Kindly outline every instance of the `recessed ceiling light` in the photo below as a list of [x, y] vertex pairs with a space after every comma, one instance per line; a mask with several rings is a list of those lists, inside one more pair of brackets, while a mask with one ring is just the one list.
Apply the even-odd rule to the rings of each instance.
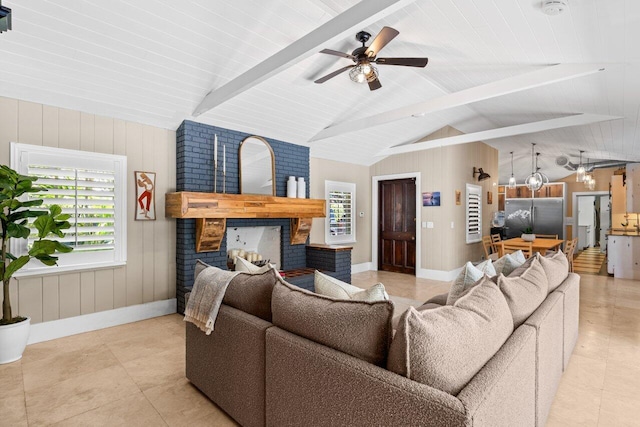
[[568, 0], [543, 0], [542, 5], [542, 9], [545, 14], [553, 16], [561, 14], [564, 10], [568, 8]]

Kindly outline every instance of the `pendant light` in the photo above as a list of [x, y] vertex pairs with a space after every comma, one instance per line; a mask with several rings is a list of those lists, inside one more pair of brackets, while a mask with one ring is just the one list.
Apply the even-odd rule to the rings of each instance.
[[582, 153], [585, 151], [581, 150], [580, 151], [580, 160], [579, 165], [576, 171], [576, 182], [584, 182], [585, 180], [585, 173], [586, 171], [584, 166], [582, 163]]
[[514, 151], [510, 152], [511, 156], [511, 175], [509, 179], [508, 188], [512, 189], [516, 188], [516, 180], [514, 176], [513, 167], [513, 152]]
[[549, 183], [549, 180], [545, 173], [540, 172], [540, 168], [541, 169], [538, 165], [538, 158], [540, 154], [538, 151], [536, 154], [535, 167], [536, 173], [541, 184], [540, 188], [541, 188]]
[[532, 171], [530, 175], [525, 179], [525, 185], [533, 192], [538, 190], [542, 187], [543, 183], [543, 179], [541, 175], [536, 171], [535, 166], [535, 143], [532, 143], [531, 165]]
[[[594, 176], [592, 172], [586, 172], [584, 180], [584, 182], [586, 189], [591, 190], [591, 191], [595, 189], [595, 180]], [[590, 164], [589, 159], [588, 161], [588, 165]], [[588, 168], [587, 166], [586, 171]]]

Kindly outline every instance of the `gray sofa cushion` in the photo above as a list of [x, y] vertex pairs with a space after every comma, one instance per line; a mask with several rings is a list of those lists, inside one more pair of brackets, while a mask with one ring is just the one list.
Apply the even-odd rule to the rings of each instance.
[[542, 266], [536, 257], [532, 257], [524, 264], [507, 277], [500, 275], [497, 282], [500, 289], [504, 295], [511, 312], [513, 318], [514, 328], [520, 326], [537, 308], [547, 296], [548, 284], [547, 277]]
[[[265, 272], [258, 274], [253, 274], [241, 272], [234, 277], [229, 284], [223, 299], [223, 303], [270, 322], [272, 317], [271, 312], [271, 300], [273, 288], [279, 279], [279, 275], [275, 269], [269, 268]], [[209, 265], [197, 259], [195, 270], [195, 277]]]
[[566, 255], [562, 251], [553, 252], [544, 256], [537, 256], [546, 274], [548, 282], [548, 292], [550, 293], [559, 287], [568, 275], [569, 264]]
[[450, 306], [444, 306], [419, 312], [411, 307], [402, 317], [390, 349], [387, 369], [416, 381], [433, 387], [451, 394], [456, 395], [500, 348], [513, 332], [513, 323], [510, 311], [504, 297], [496, 285], [487, 278]]
[[371, 302], [348, 300], [338, 300], [312, 293], [280, 280], [273, 289], [272, 303], [273, 323], [283, 329], [311, 340], [380, 366], [385, 365], [392, 332], [393, 303], [386, 301]]

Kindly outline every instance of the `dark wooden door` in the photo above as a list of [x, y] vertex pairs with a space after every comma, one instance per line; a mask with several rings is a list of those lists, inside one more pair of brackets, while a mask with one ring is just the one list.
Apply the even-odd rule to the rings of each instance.
[[379, 181], [379, 216], [378, 269], [415, 275], [416, 240], [416, 188], [415, 179], [399, 179], [399, 180]]

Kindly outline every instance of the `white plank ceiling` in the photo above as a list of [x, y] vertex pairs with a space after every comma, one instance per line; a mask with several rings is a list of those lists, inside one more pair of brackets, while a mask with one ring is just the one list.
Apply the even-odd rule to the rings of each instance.
[[[390, 147], [414, 142], [448, 124], [466, 133], [478, 132], [585, 113], [616, 116], [620, 119], [485, 141], [500, 150], [500, 183], [510, 176], [509, 152], [514, 150], [516, 177], [521, 181], [530, 170], [530, 142], [536, 142], [542, 168], [553, 180], [571, 173], [554, 165], [557, 156], [564, 155], [577, 164], [579, 150], [586, 150], [584, 159], [640, 161], [640, 48], [640, 0], [569, 0], [569, 9], [558, 17], [542, 14], [540, 0], [415, 0], [361, 28], [358, 24], [347, 33], [327, 36], [326, 48], [348, 52], [359, 46], [353, 35], [363, 29], [375, 35], [385, 24], [398, 30], [401, 34], [382, 50], [381, 57], [426, 56], [431, 60], [425, 69], [379, 66], [382, 88], [371, 93], [366, 86], [351, 82], [346, 72], [319, 86], [312, 81], [351, 62], [347, 59], [319, 54], [301, 55], [300, 61], [195, 118], [191, 114], [204, 97], [355, 5], [357, 0], [188, 0], [139, 0], [134, 2], [89, 0], [43, 1], [1, 1], [13, 10], [13, 30], [0, 34], [0, 95], [175, 129], [185, 118], [312, 147], [312, 156], [368, 165], [381, 159], [377, 154]], [[355, 132], [344, 133], [314, 142], [308, 141], [325, 127], [374, 115], [560, 63], [603, 63], [605, 71], [414, 117], [410, 117]]]

